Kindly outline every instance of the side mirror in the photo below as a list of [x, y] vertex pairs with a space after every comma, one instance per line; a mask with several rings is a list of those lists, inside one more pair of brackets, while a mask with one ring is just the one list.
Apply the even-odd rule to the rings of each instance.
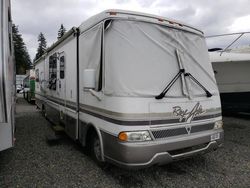
[[84, 89], [95, 89], [95, 84], [96, 80], [95, 76], [96, 78], [96, 73], [95, 69], [85, 69], [83, 73], [83, 83]]

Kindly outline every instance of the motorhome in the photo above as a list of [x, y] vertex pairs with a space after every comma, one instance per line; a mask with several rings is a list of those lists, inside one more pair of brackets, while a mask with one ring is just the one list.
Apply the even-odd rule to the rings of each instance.
[[90, 18], [77, 27], [72, 28], [58, 41], [52, 45], [42, 57], [35, 62], [36, 80], [36, 103], [46, 117], [56, 125], [62, 125], [69, 136], [88, 148], [95, 161], [101, 165], [107, 162], [113, 163], [122, 167], [133, 168], [141, 168], [153, 165], [162, 165], [172, 161], [215, 150], [223, 144], [223, 134], [220, 98], [212, 67], [210, 62], [204, 37], [201, 31], [189, 25], [162, 17], [137, 12], [118, 10], [107, 10]]
[[15, 99], [15, 91], [14, 66], [13, 57], [12, 34], [11, 27], [12, 29], [11, 15], [10, 0], [0, 0], [0, 26], [1, 24], [0, 31], [0, 151], [10, 148], [14, 145], [14, 119], [15, 103], [14, 105]]
[[34, 105], [35, 101], [35, 71], [32, 69], [30, 69], [26, 75], [26, 76], [23, 80], [23, 95], [24, 99], [26, 99], [29, 103], [33, 103]]

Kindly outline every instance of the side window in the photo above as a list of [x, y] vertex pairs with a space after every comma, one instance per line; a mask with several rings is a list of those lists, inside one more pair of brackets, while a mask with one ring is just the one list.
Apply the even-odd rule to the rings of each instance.
[[49, 79], [53, 79], [56, 78], [57, 63], [57, 59], [55, 54], [49, 57]]
[[39, 69], [36, 69], [35, 74], [36, 78], [36, 82], [39, 82]]
[[83, 42], [80, 42], [81, 49], [85, 49], [80, 54], [82, 63], [88, 65], [83, 67], [85, 68], [83, 69], [93, 69], [96, 71], [95, 84], [95, 91], [101, 91], [102, 89], [102, 68], [103, 70], [102, 64], [102, 60], [103, 56], [102, 52], [103, 40], [103, 23], [100, 23], [94, 27], [84, 33], [80, 36], [80, 40]]
[[54, 54], [50, 56], [49, 59], [49, 89], [56, 90], [57, 72], [57, 59], [56, 54]]
[[65, 75], [65, 58], [66, 57], [62, 56], [60, 58], [60, 79], [64, 79]]
[[50, 56], [49, 59], [49, 79], [50, 81], [53, 76], [52, 73], [53, 75], [53, 56]]

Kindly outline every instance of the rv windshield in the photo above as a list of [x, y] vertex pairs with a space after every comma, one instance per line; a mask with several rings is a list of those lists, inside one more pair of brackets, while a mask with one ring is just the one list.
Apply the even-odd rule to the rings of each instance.
[[[104, 56], [105, 60], [105, 93], [117, 96], [155, 96], [159, 94], [181, 69], [176, 54], [176, 50], [178, 50], [182, 65], [186, 72], [189, 72], [212, 93], [218, 91], [209, 59], [205, 41], [202, 36], [192, 33], [156, 24], [134, 21], [115, 20], [105, 32], [104, 40], [105, 50]], [[183, 84], [179, 78], [166, 95], [166, 97], [183, 97]], [[187, 79], [188, 91], [195, 95], [204, 95], [204, 91], [196, 84]]]

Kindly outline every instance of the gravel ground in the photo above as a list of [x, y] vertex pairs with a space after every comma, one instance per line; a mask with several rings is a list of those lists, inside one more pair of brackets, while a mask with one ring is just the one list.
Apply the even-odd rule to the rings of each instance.
[[224, 147], [221, 149], [203, 156], [199, 156], [159, 167], [153, 167], [137, 171], [127, 171], [111, 165], [104, 169], [99, 168], [95, 164], [82, 148], [76, 143], [65, 137], [56, 144], [49, 144], [46, 140], [46, 136], [52, 133], [48, 123], [34, 106], [27, 103], [20, 97], [17, 105], [16, 126], [16, 144], [14, 148], [4, 151], [0, 153], [0, 187], [250, 187], [250, 118], [242, 118], [224, 117], [225, 140]]

